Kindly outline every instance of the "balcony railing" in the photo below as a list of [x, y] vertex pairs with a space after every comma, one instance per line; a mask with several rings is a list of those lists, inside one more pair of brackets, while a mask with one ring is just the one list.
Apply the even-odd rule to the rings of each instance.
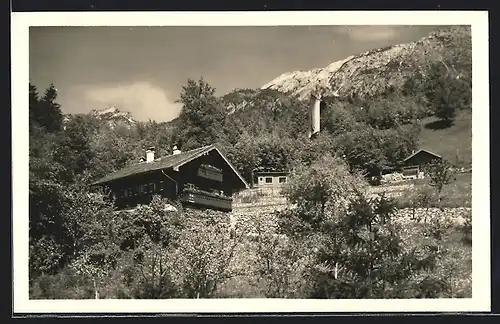
[[208, 165], [201, 165], [197, 172], [198, 176], [208, 179], [209, 179], [221, 182], [223, 181], [223, 174], [222, 170], [212, 166]]
[[202, 190], [193, 188], [189, 188], [185, 188], [181, 194], [180, 199], [183, 203], [186, 203], [213, 209], [228, 211], [232, 211], [232, 198], [221, 194], [217, 194]]

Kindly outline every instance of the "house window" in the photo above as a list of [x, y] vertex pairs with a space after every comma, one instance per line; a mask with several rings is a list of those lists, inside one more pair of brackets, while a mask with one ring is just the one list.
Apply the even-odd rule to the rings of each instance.
[[163, 181], [160, 181], [159, 184], [159, 191], [162, 192], [163, 192]]
[[138, 185], [138, 192], [141, 196], [143, 194], [144, 190], [143, 185]]
[[272, 178], [270, 177], [266, 177], [265, 180], [266, 183], [272, 183]]
[[154, 183], [149, 183], [149, 193], [153, 193], [154, 191]]
[[286, 177], [280, 177], [279, 179], [279, 183], [286, 183]]

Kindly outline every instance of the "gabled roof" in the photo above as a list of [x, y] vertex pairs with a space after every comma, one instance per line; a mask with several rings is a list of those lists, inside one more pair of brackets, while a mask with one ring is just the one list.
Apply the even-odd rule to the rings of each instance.
[[256, 173], [289, 173], [289, 171], [284, 169], [279, 169], [272, 167], [262, 166], [260, 166], [254, 169], [255, 174]]
[[134, 175], [142, 174], [164, 169], [169, 169], [171, 168], [178, 171], [178, 168], [185, 164], [190, 162], [199, 157], [214, 150], [219, 154], [237, 176], [247, 189], [250, 187], [236, 169], [218, 149], [213, 145], [206, 146], [177, 154], [159, 158], [151, 162], [142, 162], [135, 164], [129, 166], [109, 174], [93, 183], [93, 185], [105, 183]]
[[258, 175], [287, 175], [290, 173], [286, 171], [256, 171], [255, 174]]
[[430, 151], [424, 149], [420, 149], [403, 160], [403, 162], [405, 162], [415, 156], [421, 153], [422, 152], [424, 152], [437, 157], [438, 158], [442, 158], [441, 156], [437, 154]]

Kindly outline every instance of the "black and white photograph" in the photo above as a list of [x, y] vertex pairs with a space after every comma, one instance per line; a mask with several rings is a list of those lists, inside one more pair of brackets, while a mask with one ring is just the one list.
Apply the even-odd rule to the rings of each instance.
[[81, 300], [86, 312], [100, 310], [140, 311], [132, 300], [149, 310], [172, 311], [170, 304], [195, 311], [328, 311], [431, 310], [484, 310], [490, 307], [489, 233], [488, 32], [487, 14], [479, 12], [422, 13], [394, 12], [331, 12], [332, 16], [305, 14], [302, 22], [294, 15], [284, 24], [286, 13], [262, 14], [263, 22], [252, 24], [260, 13], [249, 15], [195, 15], [181, 23], [174, 12], [170, 20], [158, 14], [134, 13], [120, 19], [121, 13], [108, 13], [109, 20], [83, 13], [58, 13], [34, 16], [24, 13], [12, 18], [13, 62], [13, 138], [18, 144], [13, 144], [14, 228], [14, 290], [19, 308], [45, 310], [63, 306], [50, 303], [62, 299], [70, 313]]

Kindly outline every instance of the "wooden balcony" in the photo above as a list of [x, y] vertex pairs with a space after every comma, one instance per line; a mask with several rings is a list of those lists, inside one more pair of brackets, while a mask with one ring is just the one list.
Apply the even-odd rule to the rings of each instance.
[[203, 178], [204, 178], [221, 182], [223, 181], [223, 174], [222, 170], [219, 169], [211, 166], [205, 165], [201, 165], [199, 169], [198, 170], [197, 175]]
[[181, 202], [202, 207], [207, 208], [224, 211], [232, 211], [232, 198], [224, 195], [219, 195], [209, 192], [198, 189], [189, 188], [185, 188], [181, 194], [180, 197]]

